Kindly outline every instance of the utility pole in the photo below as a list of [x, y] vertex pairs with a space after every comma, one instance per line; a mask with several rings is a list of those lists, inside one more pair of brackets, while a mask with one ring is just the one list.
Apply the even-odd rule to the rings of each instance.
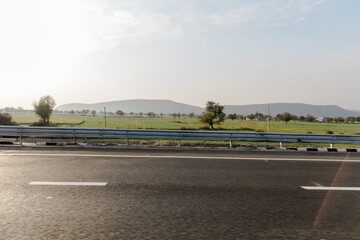
[[267, 121], [267, 132], [269, 132], [269, 129], [270, 125], [269, 127], [270, 117], [270, 109], [268, 104], [268, 112], [267, 116], [268, 114]]
[[106, 107], [104, 107], [104, 111], [105, 125], [105, 129], [106, 127]]

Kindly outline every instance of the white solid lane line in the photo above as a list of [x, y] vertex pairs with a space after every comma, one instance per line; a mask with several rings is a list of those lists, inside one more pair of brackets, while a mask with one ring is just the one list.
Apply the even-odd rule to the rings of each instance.
[[332, 187], [316, 186], [301, 186], [303, 189], [308, 190], [332, 190], [349, 191], [360, 191], [360, 187]]
[[36, 181], [32, 181], [34, 182], [30, 182], [29, 185], [40, 185], [57, 186], [106, 186], [107, 184], [107, 182], [48, 182]]
[[270, 161], [301, 161], [324, 162], [345, 162], [360, 163], [360, 159], [347, 159], [349, 160], [341, 159], [316, 159], [304, 158], [300, 159], [292, 158], [274, 158], [258, 157], [254, 158], [250, 157], [236, 157], [214, 156], [196, 156], [182, 155], [184, 156], [176, 155], [167, 156], [163, 155], [124, 155], [90, 154], [48, 154], [26, 153], [0, 153], [0, 156], [37, 156], [42, 157], [40, 156], [57, 157], [92, 157], [115, 158], [155, 158], [178, 159], [212, 159], [233, 160], [237, 160]]

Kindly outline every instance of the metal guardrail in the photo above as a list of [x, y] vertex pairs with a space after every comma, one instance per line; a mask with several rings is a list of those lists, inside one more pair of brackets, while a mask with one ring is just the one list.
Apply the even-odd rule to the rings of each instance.
[[22, 139], [28, 137], [64, 138], [92, 138], [115, 139], [145, 139], [180, 140], [219, 141], [230, 141], [230, 147], [233, 140], [234, 141], [263, 142], [270, 142], [305, 143], [317, 143], [340, 144], [360, 144], [360, 135], [326, 134], [312, 134], [290, 133], [275, 133], [253, 132], [241, 132], [219, 131], [200, 131], [178, 130], [161, 130], [117, 129], [85, 128], [68, 128], [46, 127], [32, 127], [10, 126], [0, 126], [0, 137], [17, 137], [22, 144]]

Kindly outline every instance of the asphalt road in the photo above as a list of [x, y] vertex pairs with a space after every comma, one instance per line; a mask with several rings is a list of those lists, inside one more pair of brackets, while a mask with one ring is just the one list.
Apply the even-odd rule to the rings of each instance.
[[[113, 149], [97, 148], [89, 149], [23, 148], [23, 149], [0, 147], [0, 239], [360, 239], [360, 191], [337, 191], [305, 190], [300, 186], [321, 186], [360, 187], [360, 153], [348, 153], [274, 152], [208, 150], [140, 149]], [[106, 186], [63, 186], [29, 185], [33, 181], [56, 182], [107, 182]]]

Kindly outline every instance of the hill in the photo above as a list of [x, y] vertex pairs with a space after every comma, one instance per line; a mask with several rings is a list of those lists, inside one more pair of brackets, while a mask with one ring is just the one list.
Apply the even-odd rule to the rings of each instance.
[[[74, 110], [78, 110], [80, 111], [84, 109], [95, 110], [98, 112], [103, 111], [105, 106], [108, 112], [116, 112], [117, 110], [121, 110], [127, 113], [132, 112], [136, 113], [141, 112], [145, 113], [150, 112], [169, 114], [174, 113], [189, 113], [193, 112], [196, 114], [201, 114], [204, 110], [204, 108], [192, 105], [177, 102], [169, 100], [154, 100], [136, 99], [134, 100], [128, 100], [105, 102], [91, 104], [75, 103], [67, 104], [58, 106], [57, 110], [69, 111]], [[258, 112], [265, 114], [267, 114], [267, 108], [270, 107], [270, 115], [274, 116], [281, 113], [286, 112], [299, 116], [305, 116], [309, 114], [318, 117], [339, 117], [360, 116], [360, 112], [357, 112], [344, 109], [335, 105], [314, 105], [298, 103], [273, 103], [269, 104], [234, 105], [224, 105], [226, 113], [236, 113], [242, 115], [246, 115]]]
[[299, 103], [273, 103], [269, 104], [263, 104], [241, 105], [224, 105], [226, 113], [237, 113], [243, 115], [247, 115], [252, 113], [259, 112], [265, 114], [267, 114], [268, 105], [270, 109], [270, 115], [274, 116], [281, 113], [288, 112], [294, 115], [299, 116], [305, 116], [309, 114], [318, 117], [339, 117], [360, 116], [360, 112], [356, 112], [344, 109], [335, 105], [314, 105]]
[[121, 110], [127, 113], [132, 112], [138, 113], [141, 112], [146, 113], [151, 112], [168, 114], [175, 113], [189, 113], [193, 112], [196, 114], [200, 114], [203, 112], [203, 108], [191, 105], [180, 103], [174, 101], [168, 100], [154, 100], [136, 99], [134, 100], [128, 100], [105, 102], [90, 104], [74, 103], [62, 105], [59, 106], [55, 109], [60, 110], [68, 111], [75, 110], [80, 110], [80, 111], [84, 109], [95, 110], [99, 112], [104, 110], [104, 106], [108, 112], [116, 112], [117, 110]]

